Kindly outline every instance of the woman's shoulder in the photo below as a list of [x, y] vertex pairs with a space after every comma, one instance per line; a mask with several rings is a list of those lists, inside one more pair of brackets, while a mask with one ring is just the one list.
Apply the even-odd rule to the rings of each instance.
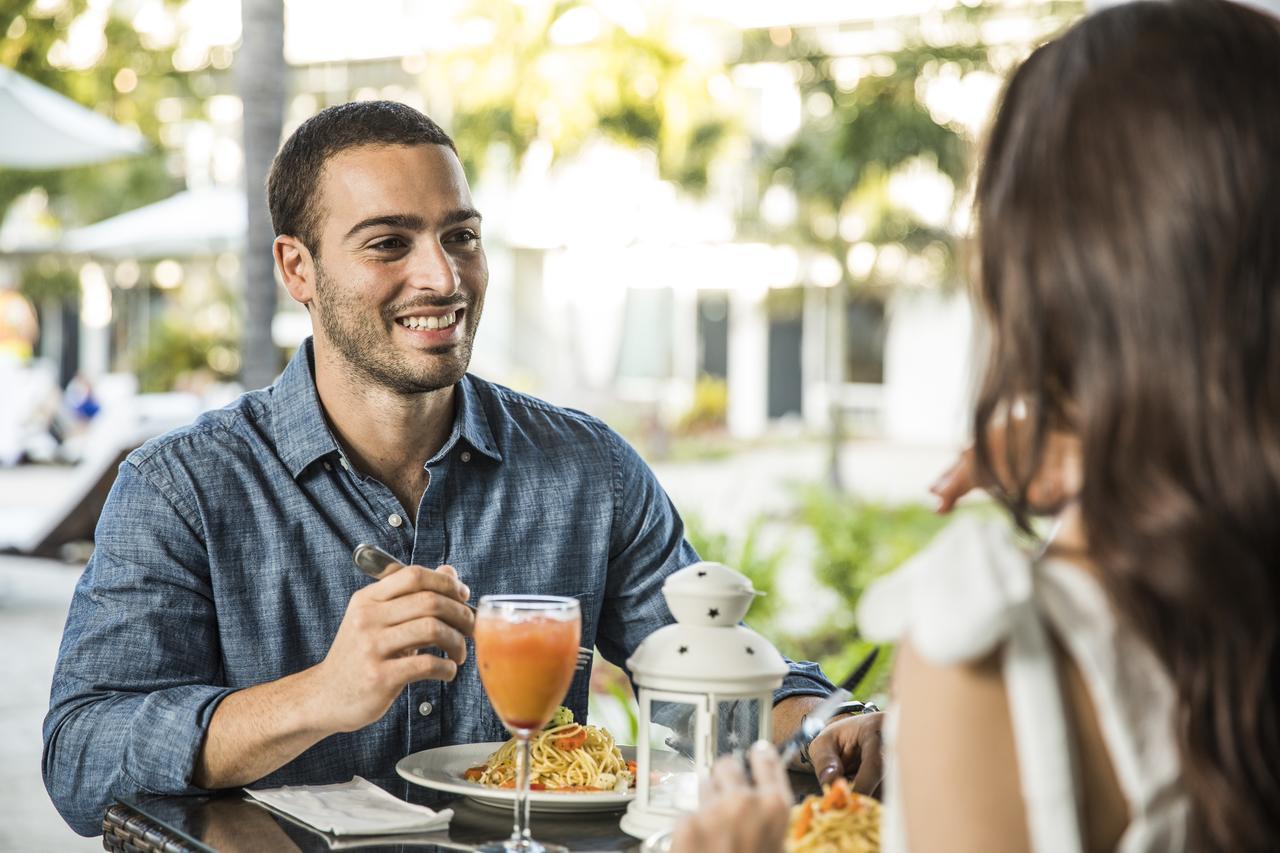
[[1032, 555], [1018, 540], [1006, 521], [969, 515], [955, 520], [933, 539], [928, 546], [889, 575], [875, 582], [864, 595], [857, 610], [858, 626], [868, 638], [883, 642], [909, 638], [920, 655], [936, 664], [946, 664], [979, 659], [993, 651], [1009, 631], [1013, 614], [1032, 599]]

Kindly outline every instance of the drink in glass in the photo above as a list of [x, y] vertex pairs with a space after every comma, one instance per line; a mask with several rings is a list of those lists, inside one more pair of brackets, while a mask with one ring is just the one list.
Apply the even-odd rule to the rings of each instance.
[[549, 596], [509, 595], [483, 597], [478, 607], [474, 639], [480, 678], [495, 711], [517, 742], [517, 775], [514, 828], [510, 839], [483, 846], [483, 850], [545, 851], [562, 849], [533, 841], [529, 828], [530, 737], [547, 724], [567, 692], [575, 671], [581, 630], [581, 617], [577, 599]]

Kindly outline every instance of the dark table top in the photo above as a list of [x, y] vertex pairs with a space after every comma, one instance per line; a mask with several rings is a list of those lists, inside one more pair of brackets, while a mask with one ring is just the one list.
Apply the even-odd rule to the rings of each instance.
[[[449, 807], [455, 812], [447, 832], [374, 837], [337, 837], [318, 832], [254, 802], [238, 790], [214, 796], [148, 796], [121, 800], [107, 815], [103, 845], [109, 850], [204, 851], [247, 853], [282, 853], [353, 849], [373, 853], [470, 849], [481, 843], [510, 837], [513, 812], [508, 808], [493, 808], [467, 799], [436, 796], [424, 802], [433, 808]], [[641, 842], [623, 832], [618, 825], [623, 811], [574, 815], [533, 813], [532, 824], [533, 838], [562, 844], [572, 850], [638, 850]], [[798, 795], [816, 788], [812, 775], [791, 773], [792, 784]]]
[[[399, 835], [379, 838], [325, 835], [260, 805], [238, 791], [216, 796], [154, 796], [123, 800], [115, 813], [126, 820], [135, 813], [149, 819], [162, 833], [172, 834], [173, 849], [275, 853], [282, 851], [316, 851], [356, 849], [370, 853], [381, 851], [422, 851], [468, 849], [481, 843], [509, 837], [512, 826], [512, 810], [494, 808], [461, 798], [446, 804], [455, 814], [446, 832]], [[636, 850], [640, 842], [618, 828], [622, 812], [575, 815], [535, 813], [532, 818], [533, 837], [562, 844], [572, 850]], [[146, 836], [145, 821], [141, 821], [128, 833], [132, 836]], [[165, 849], [161, 843], [151, 849]]]

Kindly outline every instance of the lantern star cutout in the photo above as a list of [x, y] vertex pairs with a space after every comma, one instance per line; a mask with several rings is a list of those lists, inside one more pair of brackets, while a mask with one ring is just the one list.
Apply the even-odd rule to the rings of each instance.
[[718, 618], [719, 614], [719, 610], [716, 608], [711, 608], [708, 612], [708, 616], [713, 619]]
[[683, 645], [678, 648], [678, 653], [682, 655], [688, 652], [688, 645]]
[[746, 646], [746, 651], [748, 655], [754, 655], [755, 653], [753, 648], [748, 646], [747, 648]]
[[697, 577], [702, 578], [700, 577], [705, 577], [708, 573], [704, 570], [701, 570], [697, 572]]

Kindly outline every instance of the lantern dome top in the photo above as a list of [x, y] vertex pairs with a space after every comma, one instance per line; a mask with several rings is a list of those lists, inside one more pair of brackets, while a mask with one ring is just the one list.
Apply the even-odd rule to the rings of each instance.
[[739, 572], [720, 563], [699, 562], [672, 573], [663, 584], [663, 594], [676, 620], [682, 624], [710, 626], [734, 626], [743, 619], [754, 598], [758, 595], [749, 579]]
[[788, 669], [784, 659], [765, 638], [740, 623], [757, 593], [748, 577], [722, 564], [702, 561], [672, 573], [663, 584], [663, 595], [677, 621], [652, 633], [626, 662], [638, 685], [655, 689], [694, 692], [742, 692], [771, 690], [779, 686]]
[[708, 692], [741, 693], [772, 690], [778, 687], [789, 670], [785, 660], [768, 641], [747, 627], [739, 625], [716, 627], [678, 623], [663, 627], [647, 637], [626, 663], [638, 685], [654, 689], [704, 693]]

